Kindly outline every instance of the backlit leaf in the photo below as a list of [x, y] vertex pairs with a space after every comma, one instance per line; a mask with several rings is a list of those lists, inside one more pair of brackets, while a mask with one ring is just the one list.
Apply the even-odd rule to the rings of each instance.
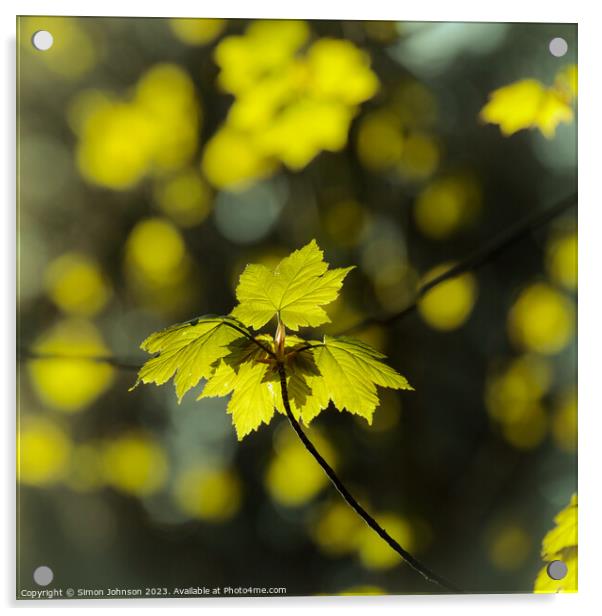
[[[137, 382], [163, 384], [173, 377], [178, 399], [205, 378], [205, 383], [197, 399], [230, 396], [227, 408], [239, 439], [271, 421], [275, 411], [286, 414], [281, 381], [282, 369], [291, 413], [307, 424], [332, 402], [339, 409], [362, 416], [370, 423], [379, 401], [377, 386], [395, 389], [412, 389], [406, 379], [384, 363], [385, 356], [368, 345], [351, 338], [326, 336], [323, 341], [308, 341], [294, 335], [286, 335], [286, 328], [295, 329], [303, 325], [317, 325], [329, 320], [322, 306], [336, 299], [345, 276], [351, 268], [329, 270], [317, 243], [313, 241], [280, 262], [273, 271], [261, 265], [248, 265], [242, 275], [237, 290], [239, 304], [229, 317], [204, 317], [171, 327], [151, 335], [141, 345], [146, 352], [157, 354], [140, 369]], [[280, 321], [276, 335], [252, 335], [245, 325], [260, 327], [277, 315]]]
[[553, 87], [548, 87], [534, 79], [524, 79], [500, 88], [491, 93], [490, 99], [480, 112], [481, 119], [490, 123], [498, 124], [503, 135], [508, 136], [522, 129], [538, 128], [547, 139], [554, 137], [557, 126], [561, 123], [568, 123], [573, 120], [574, 114], [571, 103], [577, 94], [577, 87], [576, 66], [572, 65], [559, 72]]
[[172, 326], [162, 331], [151, 334], [141, 345], [142, 350], [158, 355], [147, 361], [139, 372], [137, 381], [134, 387], [141, 383], [155, 383], [161, 386], [173, 376], [178, 400], [190, 389], [198, 384], [201, 378], [208, 378], [214, 371], [214, 361], [230, 353], [228, 346], [232, 341], [241, 338], [245, 339], [245, 329], [231, 317], [202, 317], [192, 321]]
[[301, 415], [305, 423], [309, 422], [332, 402], [336, 408], [362, 416], [371, 424], [373, 414], [379, 401], [376, 386], [409, 390], [413, 389], [405, 378], [383, 362], [385, 356], [366, 344], [354, 339], [346, 337], [337, 338], [326, 336], [322, 345], [312, 350], [320, 376], [310, 377], [307, 382], [313, 393], [301, 408]]
[[566, 549], [577, 545], [577, 518], [578, 508], [577, 495], [574, 493], [568, 506], [560, 512], [554, 519], [556, 526], [551, 530], [547, 534], [544, 538], [542, 546], [542, 558], [545, 560], [551, 560], [562, 555], [562, 552]]
[[[197, 399], [225, 396], [232, 394], [227, 409], [231, 415], [239, 440], [256, 429], [263, 423], [269, 424], [276, 409], [284, 413], [281, 394], [280, 380], [276, 364], [265, 351], [251, 341], [237, 339], [230, 344], [231, 353], [218, 361], [214, 373], [208, 380]], [[314, 358], [310, 355], [286, 372], [290, 401], [304, 401], [311, 392], [303, 375], [310, 373], [311, 369], [307, 367], [307, 362], [312, 363]], [[298, 339], [291, 337], [288, 341], [292, 345], [285, 348], [286, 353], [299, 345]], [[268, 345], [269, 336], [258, 336], [257, 340]], [[313, 375], [317, 373], [314, 367]]]
[[[569, 505], [557, 514], [554, 520], [555, 526], [545, 536], [542, 543], [541, 557], [546, 563], [539, 572], [535, 582], [535, 592], [547, 593], [566, 592], [577, 592], [578, 566], [578, 502], [577, 495], [573, 494]], [[548, 574], [547, 568], [549, 563], [556, 560], [564, 562], [567, 567], [567, 575], [560, 580], [554, 580]]]
[[323, 259], [323, 254], [314, 239], [311, 242], [282, 260], [273, 271], [262, 265], [251, 264], [247, 266], [240, 278], [236, 293], [239, 304], [232, 310], [232, 315], [248, 326], [258, 329], [277, 315], [285, 326], [295, 331], [301, 326], [310, 326], [314, 327], [331, 321], [322, 306], [332, 302], [337, 298], [344, 279], [352, 267], [328, 270], [328, 265]]

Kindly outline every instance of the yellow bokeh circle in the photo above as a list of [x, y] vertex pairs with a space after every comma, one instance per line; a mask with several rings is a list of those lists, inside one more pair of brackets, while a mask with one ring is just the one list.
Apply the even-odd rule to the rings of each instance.
[[62, 310], [67, 313], [84, 316], [94, 315], [104, 307], [110, 296], [110, 288], [97, 263], [87, 255], [74, 252], [70, 252], [62, 255], [49, 264], [45, 273], [45, 284], [48, 293], [53, 302]]
[[20, 423], [17, 442], [17, 473], [19, 481], [26, 484], [41, 486], [52, 484], [62, 479], [68, 470], [72, 445], [69, 436], [59, 425], [42, 416], [28, 416]]
[[[471, 312], [477, 297], [477, 285], [475, 277], [469, 273], [465, 273], [450, 279], [446, 280], [427, 292], [418, 302], [418, 309], [421, 317], [431, 328], [442, 331], [450, 331], [456, 329], [465, 323]], [[442, 264], [429, 271], [422, 280], [424, 284], [447, 271], [454, 264]]]
[[157, 440], [151, 436], [142, 432], [133, 432], [120, 435], [111, 440], [107, 440], [103, 445], [101, 453], [105, 482], [120, 491], [137, 496], [145, 496], [155, 493], [164, 485], [167, 475], [168, 466], [165, 452]]
[[234, 473], [228, 470], [220, 469], [207, 469], [200, 467], [192, 467], [182, 472], [176, 480], [174, 491], [174, 499], [181, 510], [191, 517], [211, 522], [221, 522], [229, 519], [235, 515], [240, 508], [241, 500], [241, 489], [240, 482]]
[[98, 358], [109, 356], [110, 352], [97, 328], [88, 321], [76, 318], [62, 320], [39, 338], [34, 344], [33, 349], [40, 357], [28, 361], [28, 370], [34, 389], [42, 402], [52, 408], [65, 412], [76, 412], [85, 408], [93, 402], [113, 383], [114, 369], [107, 363], [98, 360]]
[[554, 354], [566, 347], [575, 329], [575, 311], [572, 302], [564, 295], [547, 283], [539, 282], [529, 286], [522, 291], [513, 305], [508, 316], [508, 328], [511, 339], [518, 347], [544, 354]]

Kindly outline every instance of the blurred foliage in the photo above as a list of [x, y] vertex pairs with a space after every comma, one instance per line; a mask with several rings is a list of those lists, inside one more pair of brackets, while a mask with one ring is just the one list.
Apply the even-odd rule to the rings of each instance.
[[76, 155], [79, 168], [83, 176], [92, 182], [114, 189], [125, 189], [137, 183], [147, 174], [161, 175], [180, 168], [190, 160], [196, 149], [199, 126], [199, 113], [192, 80], [181, 68], [172, 64], [160, 64], [153, 67], [142, 76], [134, 87], [133, 95], [124, 100], [96, 90], [82, 92], [73, 102], [71, 108], [71, 124], [80, 138]]
[[[41, 355], [47, 354], [59, 356], [49, 359], [35, 359], [28, 363], [32, 384], [42, 401], [51, 408], [66, 412], [74, 412], [84, 410], [112, 384], [114, 371], [110, 365], [97, 361], [95, 358], [109, 355], [109, 351], [96, 327], [88, 321], [73, 318], [59, 321], [34, 343], [34, 350]], [[86, 360], [86, 356], [94, 359]]]
[[[290, 436], [284, 417], [237, 444], [221, 399], [188, 397], [179, 406], [171, 392], [149, 386], [128, 394], [135, 373], [119, 369], [144, 362], [136, 347], [149, 333], [201, 314], [225, 314], [235, 302], [235, 285], [247, 262], [273, 267], [283, 257], [315, 237], [334, 268], [358, 264], [338, 300], [330, 305], [328, 335], [337, 335], [369, 316], [396, 313], [412, 302], [419, 284], [489, 241], [496, 232], [576, 191], [576, 26], [568, 24], [429, 23], [24, 17], [18, 20], [19, 348], [39, 354], [20, 363], [18, 398], [19, 550], [18, 585], [30, 586], [32, 570], [44, 561], [71, 587], [225, 585], [287, 586], [289, 594], [361, 594], [435, 591], [364, 527], [332, 492], [314, 461]], [[542, 565], [537, 545], [576, 489], [576, 344], [577, 234], [574, 210], [523, 238], [477, 270], [441, 285], [423, 298], [417, 312], [388, 325], [374, 325], [353, 334], [389, 356], [389, 365], [406, 375], [416, 390], [411, 395], [383, 394], [371, 428], [363, 419], [326, 409], [310, 429], [351, 490], [402, 544], [467, 591], [531, 591]], [[40, 28], [52, 32], [55, 44], [45, 53], [33, 49], [30, 37]], [[561, 60], [548, 53], [549, 40], [559, 35], [568, 42], [569, 53]], [[560, 547], [574, 580], [576, 541]], [[552, 591], [559, 588], [541, 573], [538, 581]], [[124, 360], [115, 365], [95, 359], [109, 356]]]
[[[477, 292], [476, 283], [473, 274], [467, 273], [445, 281], [427, 292], [419, 301], [418, 308], [421, 316], [432, 328], [443, 331], [456, 329], [466, 321], [473, 307]], [[454, 263], [446, 263], [437, 266], [426, 273], [421, 283], [426, 284], [444, 273], [452, 267]]]
[[539, 128], [544, 136], [551, 138], [555, 135], [558, 124], [562, 122], [571, 122], [574, 116], [571, 104], [577, 93], [577, 66], [570, 66], [558, 73], [553, 87], [547, 88], [539, 81], [532, 79], [522, 80], [494, 91], [491, 95], [491, 99], [481, 111], [481, 118], [488, 122], [499, 124], [503, 135], [511, 135], [519, 130], [534, 127]]
[[227, 36], [216, 47], [215, 60], [220, 68], [218, 83], [226, 91], [236, 96], [224, 125], [207, 144], [202, 163], [203, 170], [216, 187], [236, 189], [252, 180], [268, 175], [276, 169], [279, 161], [295, 171], [303, 168], [322, 150], [337, 151], [345, 146], [350, 123], [357, 110], [357, 105], [372, 97], [378, 89], [378, 80], [369, 67], [369, 56], [348, 41], [328, 38], [321, 38], [310, 44], [302, 54], [297, 53], [309, 42], [311, 32], [306, 23], [299, 21], [257, 21], [250, 25], [243, 36]]
[[[278, 432], [275, 439], [274, 446], [276, 455], [272, 460], [266, 470], [264, 481], [267, 489], [272, 498], [279, 504], [290, 507], [298, 506], [313, 499], [317, 494], [329, 484], [329, 480], [316, 462], [308, 456], [307, 451], [294, 434], [287, 430]], [[313, 429], [310, 434], [313, 443], [333, 467], [337, 467], [337, 459], [331, 445]]]

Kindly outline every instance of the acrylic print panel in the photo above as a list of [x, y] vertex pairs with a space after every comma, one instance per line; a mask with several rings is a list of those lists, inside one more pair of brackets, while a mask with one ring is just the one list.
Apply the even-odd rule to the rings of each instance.
[[17, 595], [19, 599], [444, 593], [571, 592], [577, 591], [576, 224], [577, 31], [569, 24], [439, 23], [43, 17], [18, 18], [18, 514]]

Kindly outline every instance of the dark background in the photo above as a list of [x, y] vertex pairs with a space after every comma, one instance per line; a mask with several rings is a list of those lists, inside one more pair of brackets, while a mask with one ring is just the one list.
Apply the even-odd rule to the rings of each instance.
[[[523, 216], [552, 205], [576, 191], [576, 124], [561, 125], [550, 141], [534, 129], [503, 138], [498, 127], [484, 124], [477, 117], [492, 90], [529, 76], [551, 85], [558, 70], [576, 59], [576, 26], [548, 24], [410, 24], [310, 21], [311, 37], [345, 38], [367, 51], [381, 86], [377, 94], [358, 108], [344, 150], [321, 153], [300, 171], [279, 164], [272, 175], [235, 192], [208, 184], [199, 165], [207, 142], [224, 121], [233, 98], [216, 87], [215, 49], [226, 36], [243, 33], [249, 22], [231, 19], [212, 40], [196, 45], [185, 43], [164, 19], [23, 18], [19, 23], [19, 345], [23, 355], [45, 351], [114, 356], [131, 365], [145, 360], [137, 346], [150, 332], [204, 313], [226, 314], [233, 306], [236, 280], [245, 262], [272, 262], [315, 237], [332, 266], [359, 265], [346, 280], [342, 297], [330, 311], [333, 333], [370, 316], [394, 313], [410, 301], [422, 276], [437, 265], [457, 261]], [[20, 480], [18, 488], [18, 587], [33, 587], [32, 570], [43, 563], [54, 570], [56, 587], [243, 586], [286, 587], [289, 594], [334, 594], [354, 589], [398, 593], [439, 592], [355, 528], [333, 547], [316, 528], [339, 497], [323, 479], [314, 461], [287, 436], [288, 426], [281, 416], [238, 443], [221, 398], [195, 402], [192, 393], [178, 406], [171, 385], [141, 387], [128, 394], [136, 372], [91, 362], [54, 360], [30, 359], [19, 364]], [[406, 531], [415, 554], [464, 590], [478, 592], [529, 592], [540, 567], [540, 541], [576, 488], [576, 279], [557, 274], [571, 268], [569, 244], [577, 233], [574, 209], [521, 240], [473, 274], [476, 293], [458, 324], [442, 331], [417, 311], [388, 326], [362, 329], [360, 336], [389, 355], [388, 363], [408, 378], [416, 392], [383, 392], [373, 428], [349, 414], [326, 410], [308, 432], [326, 440], [341, 477], [376, 516], [388, 514]], [[126, 101], [139, 77], [163, 61], [178, 65], [190, 78], [202, 119], [191, 155], [178, 168], [148, 171], [122, 190], [86, 178], [76, 160], [81, 136], [73, 128], [73, 101], [92, 88]], [[401, 160], [372, 169], [360, 147], [363, 122], [384, 109], [401, 112], [399, 135], [427, 137], [439, 159], [416, 178]], [[416, 217], [417, 204], [428, 187], [452, 176], [467, 189], [457, 221], [439, 235]], [[84, 256], [101, 277], [98, 306], [88, 297], [72, 307], [78, 284], [67, 285], [65, 301], [52, 299], [65, 268], [50, 267], [66, 252]], [[158, 193], [183, 167], [206, 192], [194, 225], [162, 208]], [[523, 293], [537, 283], [547, 290], [537, 307], [528, 304], [516, 318], [527, 331], [540, 327], [528, 315], [553, 315], [539, 346], [512, 335], [512, 310]], [[175, 259], [173, 270], [145, 269], [131, 255], [135, 228], [149, 218], [162, 223], [148, 254]], [[30, 33], [46, 24], [58, 41], [64, 31], [67, 42], [55, 58], [30, 51]], [[491, 391], [513, 365], [524, 380], [495, 406]], [[212, 515], [198, 508], [209, 472], [215, 472], [218, 503]], [[548, 41], [557, 35], [569, 41], [569, 55], [559, 60], [548, 53]], [[162, 233], [184, 248], [184, 256], [173, 257]], [[268, 474], [285, 460], [284, 487]], [[420, 93], [416, 107], [403, 104], [409, 86]], [[197, 486], [201, 496], [179, 497], [183, 486]], [[134, 475], [121, 481], [115, 459]], [[466, 290], [461, 283], [443, 303]], [[196, 479], [181, 483], [191, 468]], [[68, 403], [60, 391], [75, 392]], [[43, 347], [53, 334], [60, 342]], [[91, 58], [80, 52], [85, 40]], [[555, 345], [559, 330], [567, 335]]]

